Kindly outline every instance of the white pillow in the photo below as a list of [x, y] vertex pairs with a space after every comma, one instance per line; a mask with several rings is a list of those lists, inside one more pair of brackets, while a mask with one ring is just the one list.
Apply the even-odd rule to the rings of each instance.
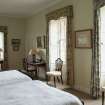
[[16, 70], [8, 70], [10, 71], [6, 71], [0, 72], [0, 85], [5, 85], [13, 83], [22, 82], [28, 81], [32, 81], [32, 79], [26, 75]]

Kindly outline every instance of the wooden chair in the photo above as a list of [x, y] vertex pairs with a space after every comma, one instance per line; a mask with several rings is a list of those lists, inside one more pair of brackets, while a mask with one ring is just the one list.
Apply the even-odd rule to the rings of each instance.
[[63, 85], [62, 71], [62, 68], [63, 62], [59, 57], [55, 62], [55, 70], [54, 71], [50, 71], [46, 73], [47, 79], [47, 84], [48, 82], [48, 77], [53, 77], [54, 79], [54, 85], [56, 88], [56, 77], [59, 83], [60, 82], [59, 78], [59, 76]]
[[35, 78], [33, 77], [38, 77], [37, 74], [37, 66], [36, 68], [34, 64], [34, 67], [32, 64], [33, 60], [30, 59], [29, 56], [25, 59], [26, 65], [26, 69], [29, 74], [30, 72], [33, 79]]

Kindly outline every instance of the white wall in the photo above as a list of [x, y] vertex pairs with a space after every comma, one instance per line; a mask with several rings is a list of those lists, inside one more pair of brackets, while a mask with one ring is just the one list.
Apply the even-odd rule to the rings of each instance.
[[[24, 51], [25, 53], [24, 46], [24, 42], [25, 44], [24, 40], [24, 36], [25, 34], [24, 33], [25, 29], [24, 31], [25, 26], [24, 28], [25, 23], [23, 19], [19, 19], [7, 17], [0, 17], [0, 26], [8, 26], [8, 33], [7, 37], [8, 43], [7, 41], [8, 46], [7, 44], [8, 50], [9, 64], [9, 68], [11, 69], [15, 69], [17, 65], [20, 65], [21, 67], [22, 63], [22, 59], [24, 56]], [[20, 50], [17, 52], [15, 52], [12, 50], [11, 39], [14, 39], [12, 38], [17, 38], [21, 39], [21, 41]]]
[[[26, 41], [25, 46], [26, 44], [25, 51], [26, 49], [26, 54], [28, 53], [29, 49], [36, 46], [35, 43], [36, 43], [35, 40], [36, 36], [40, 35], [45, 35], [46, 33], [46, 22], [45, 15], [49, 12], [62, 7], [69, 5], [73, 5], [74, 9], [74, 30], [78, 30], [82, 29], [93, 28], [93, 9], [92, 0], [62, 0], [62, 2], [52, 7], [45, 10], [44, 10], [38, 14], [28, 19], [27, 18], [26, 29]], [[89, 93], [90, 84], [91, 68], [91, 58], [92, 54], [91, 49], [75, 49], [74, 63], [75, 65], [75, 88], [85, 92]]]

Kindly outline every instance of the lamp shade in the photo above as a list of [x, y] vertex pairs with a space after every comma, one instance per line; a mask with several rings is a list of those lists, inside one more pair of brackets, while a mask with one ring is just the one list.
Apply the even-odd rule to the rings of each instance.
[[29, 51], [29, 55], [33, 55], [37, 54], [37, 50], [36, 49], [32, 49]]

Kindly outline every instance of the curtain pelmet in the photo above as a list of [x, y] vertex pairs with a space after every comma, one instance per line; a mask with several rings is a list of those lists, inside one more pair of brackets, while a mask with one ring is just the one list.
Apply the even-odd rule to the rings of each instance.
[[66, 16], [73, 17], [73, 7], [72, 6], [69, 6], [62, 8], [55, 11], [51, 12], [48, 14], [47, 14], [46, 18], [47, 16], [47, 21], [54, 20], [55, 18], [55, 20], [59, 18], [59, 17]]
[[105, 5], [105, 0], [94, 0], [94, 9], [96, 10]]

